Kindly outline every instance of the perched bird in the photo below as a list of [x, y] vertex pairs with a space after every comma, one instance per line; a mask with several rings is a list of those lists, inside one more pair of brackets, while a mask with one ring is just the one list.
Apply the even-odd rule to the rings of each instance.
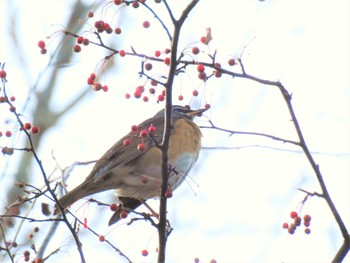
[[[160, 196], [162, 176], [161, 161], [162, 155], [159, 146], [162, 142], [164, 129], [164, 109], [157, 113], [154, 117], [146, 120], [137, 126], [132, 126], [132, 131], [118, 141], [97, 161], [90, 174], [84, 182], [58, 200], [61, 208], [65, 209], [78, 200], [92, 194], [108, 190], [116, 189], [121, 208], [114, 213], [109, 221], [109, 225], [116, 223], [119, 219], [122, 211], [132, 211], [142, 204], [148, 199]], [[186, 107], [176, 105], [172, 107], [172, 125], [168, 151], [169, 177], [168, 182], [170, 191], [176, 189], [184, 180], [189, 171], [193, 166], [197, 159], [201, 148], [201, 139], [202, 135], [200, 129], [193, 121], [196, 116], [200, 116], [207, 109], [192, 110]], [[59, 214], [60, 210], [56, 207], [55, 214]]]

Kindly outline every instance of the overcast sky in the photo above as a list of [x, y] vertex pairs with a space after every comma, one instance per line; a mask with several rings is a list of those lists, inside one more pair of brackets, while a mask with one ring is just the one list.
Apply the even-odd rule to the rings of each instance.
[[[315, 197], [303, 207], [302, 212], [312, 215], [311, 234], [306, 236], [300, 228], [293, 237], [280, 227], [284, 221], [290, 222], [289, 212], [296, 209], [305, 196], [298, 188], [312, 192], [320, 190], [309, 163], [298, 148], [257, 137], [235, 135], [231, 137], [221, 132], [203, 130], [203, 144], [207, 147], [222, 146], [244, 148], [228, 150], [203, 150], [190, 178], [177, 190], [169, 201], [169, 218], [174, 228], [168, 243], [167, 262], [191, 262], [196, 257], [207, 263], [213, 258], [220, 262], [330, 262], [343, 241], [328, 207], [323, 200]], [[349, 88], [350, 56], [349, 52], [350, 2], [345, 0], [327, 1], [216, 1], [202, 0], [190, 15], [181, 36], [180, 49], [197, 42], [207, 27], [211, 27], [213, 38], [209, 49], [200, 43], [194, 44], [206, 52], [217, 52], [217, 60], [226, 66], [227, 58], [242, 56], [247, 73], [269, 80], [280, 80], [293, 96], [292, 102], [306, 140], [323, 174], [333, 200], [345, 223], [350, 222], [350, 138], [350, 92]], [[142, 82], [138, 77], [140, 61], [126, 57], [116, 59], [116, 68], [104, 77], [111, 90], [106, 93], [91, 92], [86, 100], [48, 132], [39, 152], [45, 168], [51, 172], [55, 164], [50, 152], [54, 151], [57, 160], [63, 168], [75, 161], [96, 160], [119, 138], [129, 131], [130, 126], [150, 117], [164, 105], [151, 101], [147, 104], [137, 100], [125, 100], [124, 95]], [[208, 118], [224, 129], [263, 132], [289, 139], [297, 140], [281, 95], [275, 87], [268, 87], [246, 80], [233, 79], [229, 77], [211, 80], [205, 85], [190, 71], [176, 79], [174, 90], [175, 97], [181, 92], [185, 97], [184, 103], [190, 103], [192, 89], [199, 89], [200, 97], [191, 101], [194, 107], [203, 106], [207, 101], [213, 108], [196, 122], [206, 126]], [[6, 62], [10, 92], [17, 97], [19, 104], [24, 102], [28, 91], [47, 63], [47, 56], [40, 56], [36, 42], [53, 33], [64, 24], [72, 1], [15, 1], [17, 14], [10, 25], [8, 17], [12, 14], [6, 0], [0, 0], [0, 62]], [[156, 257], [157, 237], [155, 229], [141, 222], [128, 226], [123, 222], [116, 227], [106, 227], [110, 212], [90, 205], [88, 217], [98, 233], [103, 234], [135, 262], [154, 262]], [[166, 36], [151, 14], [142, 9], [125, 12], [119, 21], [120, 12], [115, 13], [113, 5], [106, 13], [102, 12], [100, 17], [111, 17], [119, 22], [125, 32], [112, 43], [130, 52], [130, 44], [139, 52], [150, 53], [169, 46]], [[84, 86], [86, 79], [103, 57], [96, 47], [88, 47], [78, 54], [70, 67], [62, 68], [60, 84], [53, 107], [60, 107]], [[126, 262], [107, 245], [85, 231], [81, 230], [84, 251], [89, 262], [100, 260], [119, 262]], [[62, 252], [52, 258], [53, 262], [78, 262], [78, 254], [66, 228], [62, 226], [50, 249], [63, 245]], [[69, 189], [79, 184], [88, 174], [91, 167], [83, 167], [72, 173]], [[19, 34], [20, 47], [14, 46], [9, 35], [13, 27]], [[8, 127], [3, 118], [8, 110], [0, 105], [0, 129]], [[188, 1], [176, 1], [175, 16]], [[7, 157], [0, 156], [0, 170], [4, 169]], [[144, 20], [151, 21], [151, 27], [146, 30], [141, 25]], [[146, 248], [150, 251], [149, 257], [142, 257], [140, 251]], [[8, 187], [7, 178], [1, 178], [1, 188]], [[18, 49], [25, 55], [25, 62], [19, 60]], [[5, 138], [0, 138], [0, 147], [10, 142]], [[97, 196], [108, 200], [109, 193]], [[208, 59], [204, 54], [198, 59]], [[157, 210], [157, 200], [152, 203]], [[28, 65], [24, 73], [22, 65]], [[78, 203], [72, 211], [78, 210]]]

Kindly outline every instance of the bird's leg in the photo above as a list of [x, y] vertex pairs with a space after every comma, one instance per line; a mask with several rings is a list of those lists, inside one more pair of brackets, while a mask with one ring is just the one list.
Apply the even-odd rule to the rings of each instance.
[[[145, 200], [140, 200], [140, 203], [141, 201], [144, 206], [145, 204], [145, 208], [146, 206], [148, 210], [149, 209], [151, 213], [150, 216], [156, 217], [159, 221], [159, 214], [152, 209], [146, 202]], [[166, 221], [166, 226], [169, 232], [169, 235], [172, 230], [172, 228], [169, 220]]]
[[151, 212], [151, 216], [156, 217], [158, 220], [159, 218], [159, 214], [152, 209], [146, 202], [145, 200], [140, 200], [141, 203]]

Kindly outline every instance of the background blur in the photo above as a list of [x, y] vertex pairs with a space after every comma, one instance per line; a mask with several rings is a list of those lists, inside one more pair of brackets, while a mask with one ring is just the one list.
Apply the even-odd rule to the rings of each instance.
[[[204, 263], [213, 258], [220, 262], [330, 262], [343, 240], [325, 201], [316, 197], [307, 202], [301, 211], [312, 216], [311, 235], [305, 235], [301, 226], [294, 235], [289, 235], [281, 226], [283, 222], [290, 222], [289, 213], [296, 209], [306, 195], [296, 189], [301, 188], [311, 192], [320, 191], [315, 176], [307, 160], [298, 148], [260, 137], [227, 134], [205, 129], [202, 134], [204, 147], [231, 147], [232, 149], [204, 149], [190, 178], [177, 190], [169, 201], [168, 216], [174, 229], [168, 241], [167, 252], [168, 262], [192, 262], [196, 256]], [[229, 58], [242, 56], [247, 73], [269, 80], [280, 80], [293, 96], [292, 102], [306, 140], [320, 168], [335, 204], [348, 228], [350, 220], [350, 56], [349, 52], [350, 2], [345, 0], [329, 1], [216, 1], [202, 0], [191, 13], [181, 33], [180, 50], [191, 44], [212, 53], [217, 49], [217, 60], [224, 66]], [[50, 54], [42, 56], [36, 42], [52, 35], [48, 48], [51, 55], [62, 38], [57, 32], [67, 25], [68, 20], [79, 4], [84, 11], [71, 21], [85, 18], [87, 11], [96, 9], [91, 1], [74, 1], [0, 0], [0, 63], [6, 62], [8, 80], [7, 89], [15, 96], [17, 109], [31, 121], [36, 117], [31, 115], [39, 107], [36, 95], [51, 85], [53, 93], [48, 105], [51, 112], [63, 112], [75, 97], [82, 98], [52, 126], [50, 117], [41, 116], [40, 122], [48, 125], [39, 146], [38, 152], [47, 173], [53, 173], [57, 162], [63, 168], [77, 161], [97, 160], [114, 142], [130, 130], [130, 126], [152, 116], [165, 105], [152, 98], [148, 104], [136, 99], [126, 100], [123, 95], [144, 81], [138, 78], [140, 60], [131, 57], [115, 58], [101, 78], [110, 87], [108, 92], [94, 92], [86, 84], [87, 77], [99, 67], [99, 61], [109, 53], [99, 47], [89, 46], [70, 57], [72, 43], [65, 37], [62, 48], [66, 53], [54, 58], [53, 65], [47, 66]], [[190, 70], [175, 80], [174, 103], [180, 104], [176, 97], [181, 93], [186, 98], [181, 103], [199, 107], [209, 102], [213, 107], [197, 123], [205, 126], [209, 118], [219, 127], [233, 130], [262, 132], [293, 140], [296, 136], [283, 100], [277, 89], [246, 80], [228, 78], [212, 79], [205, 85], [197, 79], [195, 70]], [[130, 45], [139, 53], [151, 54], [169, 47], [167, 36], [152, 15], [143, 8], [118, 10], [112, 5], [107, 8], [96, 10], [94, 19], [111, 19], [121, 26], [123, 33], [106, 42], [112, 46], [130, 51]], [[107, 222], [111, 214], [107, 209], [90, 205], [88, 212], [89, 225], [119, 248], [135, 262], [155, 262], [158, 237], [155, 229], [146, 223], [139, 222], [127, 227], [128, 219], [108, 229]], [[102, 258], [106, 262], [126, 262], [105, 243], [81, 228], [80, 235], [88, 262], [96, 262]], [[71, 236], [62, 224], [49, 246], [47, 253], [61, 246], [61, 252], [51, 257], [51, 262], [79, 262], [79, 257]], [[0, 156], [0, 205], [3, 210], [22, 154], [17, 152], [12, 156]], [[87, 176], [92, 166], [76, 167], [67, 183], [71, 190]], [[6, 107], [0, 105], [0, 130], [11, 129], [14, 125], [11, 115]], [[40, 244], [50, 224], [23, 222], [29, 233], [36, 226], [41, 227], [34, 243]], [[0, 146], [19, 146], [24, 144], [20, 137], [0, 137]], [[31, 169], [30, 183], [37, 186], [43, 185], [42, 177], [35, 164]], [[207, 27], [211, 27], [213, 39], [208, 48], [198, 42]], [[177, 18], [188, 1], [168, 1]], [[164, 7], [149, 1], [161, 17], [167, 18]], [[71, 208], [83, 217], [86, 213], [85, 209], [78, 210], [83, 201]], [[111, 201], [111, 192], [98, 195], [99, 200]], [[39, 206], [29, 215], [42, 218]], [[190, 98], [193, 88], [200, 91], [199, 98]], [[143, 20], [150, 20], [150, 29], [142, 28]], [[141, 249], [149, 249], [149, 257], [141, 257]], [[17, 224], [8, 234], [8, 239], [15, 233]], [[23, 243], [28, 241], [24, 233], [19, 239]], [[158, 201], [150, 202], [157, 210]], [[204, 54], [199, 59], [208, 59]]]

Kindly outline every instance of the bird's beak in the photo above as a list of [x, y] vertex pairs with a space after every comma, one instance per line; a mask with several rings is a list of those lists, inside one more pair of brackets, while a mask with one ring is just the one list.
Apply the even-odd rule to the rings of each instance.
[[206, 111], [208, 109], [203, 108], [203, 109], [193, 110], [187, 114], [191, 116], [191, 117], [202, 116], [202, 113]]

